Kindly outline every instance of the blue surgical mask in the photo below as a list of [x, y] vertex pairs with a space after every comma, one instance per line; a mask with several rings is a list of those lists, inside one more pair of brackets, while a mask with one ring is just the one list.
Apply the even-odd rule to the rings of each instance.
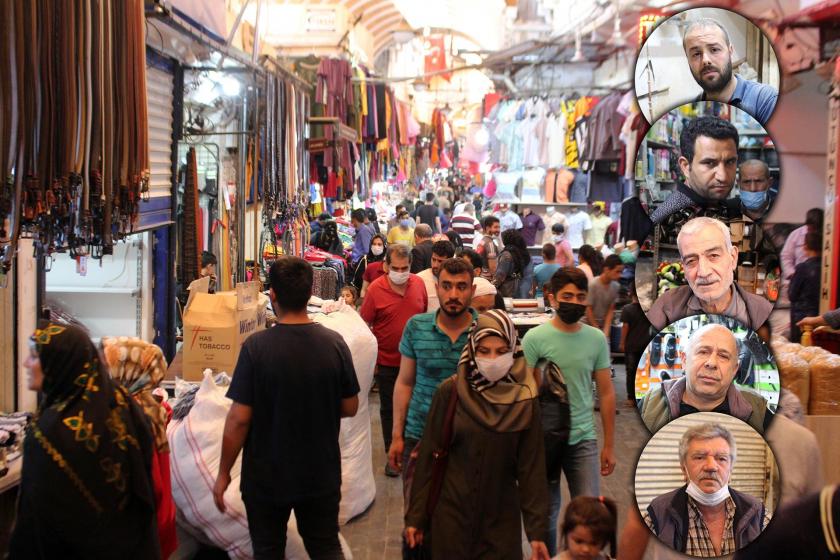
[[740, 198], [744, 207], [750, 210], [756, 210], [762, 208], [766, 201], [767, 197], [767, 191], [762, 191], [752, 192], [741, 190], [740, 193]]
[[410, 225], [410, 220], [406, 219], [402, 219], [404, 220], [400, 220], [400, 226], [406, 228], [408, 228]]

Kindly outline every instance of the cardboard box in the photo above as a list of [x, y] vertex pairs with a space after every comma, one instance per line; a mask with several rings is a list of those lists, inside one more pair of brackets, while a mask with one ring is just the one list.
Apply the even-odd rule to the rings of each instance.
[[225, 372], [232, 376], [243, 342], [252, 334], [265, 327], [265, 311], [268, 300], [266, 296], [260, 293], [258, 284], [254, 282], [237, 284], [235, 291], [210, 294], [198, 292], [193, 295], [184, 315], [183, 379], [189, 381], [202, 381], [204, 369], [209, 368], [217, 373]]

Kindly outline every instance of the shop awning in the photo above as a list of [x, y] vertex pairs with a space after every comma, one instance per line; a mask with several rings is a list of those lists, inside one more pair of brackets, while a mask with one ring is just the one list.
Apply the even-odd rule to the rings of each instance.
[[791, 15], [783, 19], [779, 24], [779, 28], [792, 27], [810, 27], [817, 26], [828, 23], [834, 25], [840, 25], [840, 0], [825, 0]]

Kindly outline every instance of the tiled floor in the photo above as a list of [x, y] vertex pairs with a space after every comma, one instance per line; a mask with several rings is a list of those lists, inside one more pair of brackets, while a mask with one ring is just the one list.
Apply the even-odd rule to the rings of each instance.
[[[343, 527], [341, 532], [352, 548], [355, 560], [401, 559], [401, 532], [403, 528], [403, 504], [401, 479], [384, 476], [385, 455], [378, 412], [378, 394], [372, 394], [370, 400], [372, 423], [374, 468], [377, 491], [376, 500], [368, 511]], [[615, 472], [610, 476], [602, 479], [601, 490], [603, 494], [616, 500], [619, 507], [619, 527], [623, 526], [628, 507], [633, 503], [633, 477], [637, 460], [649, 436], [634, 407], [628, 404], [624, 388], [624, 365], [615, 364], [616, 376], [613, 380], [616, 391], [619, 414], [616, 418], [616, 450], [617, 464]], [[568, 493], [564, 486], [564, 503], [568, 503]], [[600, 431], [600, 418], [596, 412], [597, 423]]]

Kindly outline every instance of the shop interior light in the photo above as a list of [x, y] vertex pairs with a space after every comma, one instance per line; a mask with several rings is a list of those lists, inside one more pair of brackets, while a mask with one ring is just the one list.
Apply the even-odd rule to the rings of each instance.
[[241, 86], [239, 81], [235, 78], [231, 76], [224, 76], [221, 80], [221, 85], [222, 93], [226, 96], [230, 97], [234, 97], [238, 96], [241, 90]]
[[611, 45], [617, 47], [621, 47], [625, 46], [625, 40], [621, 31], [621, 27], [620, 4], [618, 0], [614, 0], [614, 7], [615, 13], [613, 31], [610, 41]]
[[570, 62], [583, 62], [586, 60], [582, 49], [582, 41], [581, 32], [578, 30], [575, 37], [575, 53]]

